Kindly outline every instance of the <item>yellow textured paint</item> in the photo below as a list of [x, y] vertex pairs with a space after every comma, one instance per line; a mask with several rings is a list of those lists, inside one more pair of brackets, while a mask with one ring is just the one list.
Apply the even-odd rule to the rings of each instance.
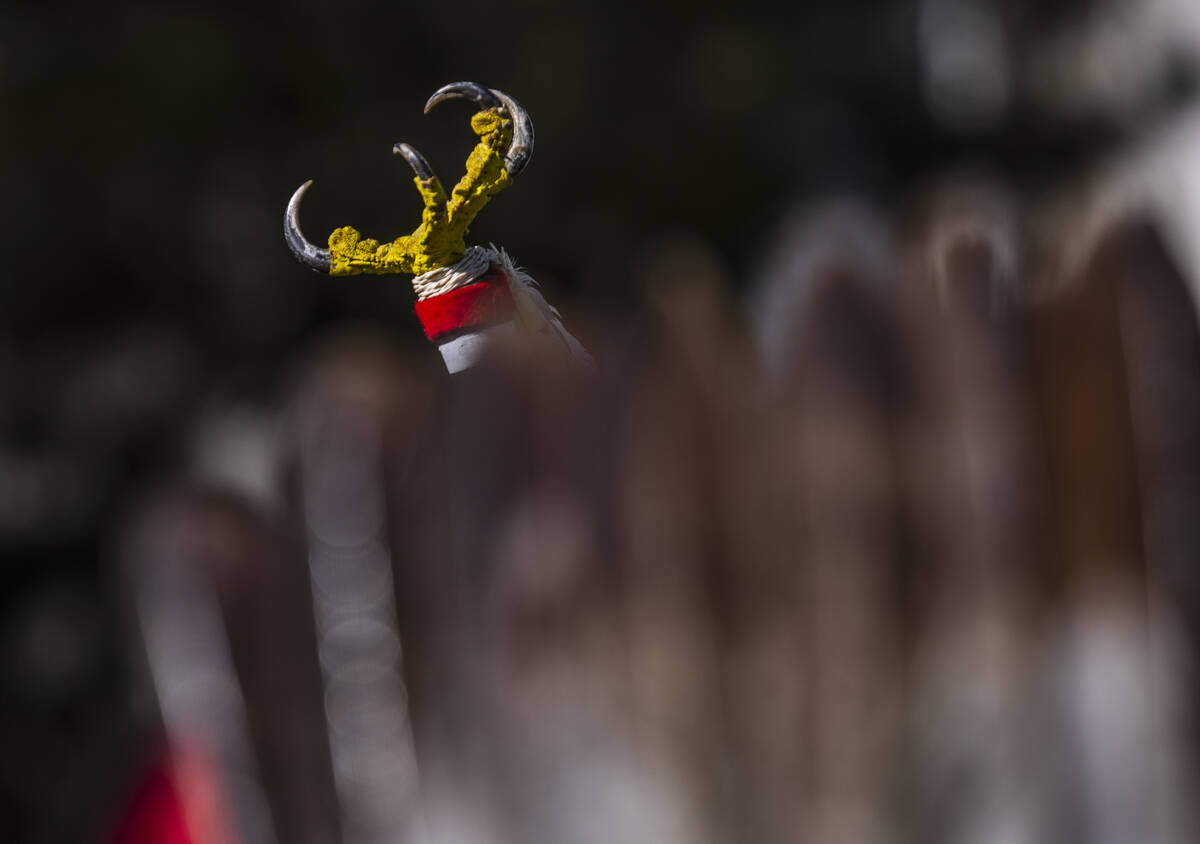
[[413, 233], [383, 244], [374, 239], [363, 239], [357, 230], [349, 226], [336, 229], [328, 240], [332, 260], [330, 276], [405, 273], [416, 275], [454, 264], [462, 258], [466, 250], [465, 237], [470, 223], [492, 196], [509, 185], [512, 181], [504, 167], [503, 157], [511, 141], [513, 123], [494, 109], [478, 112], [471, 118], [471, 128], [481, 138], [467, 159], [466, 172], [448, 198], [437, 177], [427, 180], [413, 179], [423, 201], [422, 221]]

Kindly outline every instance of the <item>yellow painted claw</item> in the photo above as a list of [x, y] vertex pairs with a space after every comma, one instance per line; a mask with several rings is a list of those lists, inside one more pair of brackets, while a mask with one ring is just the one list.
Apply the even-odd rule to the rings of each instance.
[[462, 82], [444, 86], [428, 100], [426, 112], [443, 99], [461, 97], [473, 100], [484, 109], [471, 117], [471, 129], [481, 138], [467, 159], [466, 170], [449, 197], [424, 157], [407, 144], [396, 144], [394, 151], [404, 156], [416, 174], [414, 182], [423, 200], [422, 222], [412, 233], [383, 244], [372, 238], [364, 239], [354, 227], [340, 227], [330, 234], [328, 251], [311, 245], [300, 232], [298, 218], [300, 200], [311, 182], [301, 186], [292, 197], [285, 215], [285, 238], [297, 258], [306, 265], [334, 276], [403, 273], [417, 275], [458, 262], [466, 252], [465, 237], [470, 223], [492, 196], [507, 187], [528, 161], [533, 145], [532, 126], [523, 108], [512, 98], [474, 83]]

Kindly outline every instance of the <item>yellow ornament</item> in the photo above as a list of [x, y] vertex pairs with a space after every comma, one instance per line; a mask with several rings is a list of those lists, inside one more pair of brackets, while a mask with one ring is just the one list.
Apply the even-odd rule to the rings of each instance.
[[460, 97], [470, 99], [483, 109], [471, 118], [471, 128], [480, 139], [466, 161], [466, 171], [449, 196], [423, 156], [407, 144], [395, 144], [393, 151], [404, 156], [416, 175], [414, 181], [424, 203], [420, 225], [411, 233], [387, 243], [363, 236], [350, 225], [336, 229], [329, 237], [327, 251], [310, 244], [300, 232], [298, 217], [300, 202], [311, 182], [307, 182], [294, 193], [285, 215], [285, 237], [295, 256], [309, 267], [335, 276], [404, 273], [418, 275], [457, 263], [466, 251], [465, 236], [471, 222], [491, 197], [508, 186], [527, 163], [533, 148], [532, 124], [523, 108], [509, 96], [470, 82], [458, 82], [440, 88], [426, 103], [426, 112], [445, 99]]

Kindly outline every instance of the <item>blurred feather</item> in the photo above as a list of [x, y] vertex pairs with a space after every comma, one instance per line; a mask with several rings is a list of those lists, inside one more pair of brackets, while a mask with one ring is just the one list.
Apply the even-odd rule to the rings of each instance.
[[595, 369], [595, 362], [591, 355], [573, 335], [564, 326], [559, 311], [548, 303], [542, 294], [538, 283], [526, 272], [517, 266], [507, 252], [500, 248], [499, 253], [502, 267], [509, 282], [520, 325], [530, 335], [543, 337], [550, 335], [561, 343], [571, 358], [589, 369]]

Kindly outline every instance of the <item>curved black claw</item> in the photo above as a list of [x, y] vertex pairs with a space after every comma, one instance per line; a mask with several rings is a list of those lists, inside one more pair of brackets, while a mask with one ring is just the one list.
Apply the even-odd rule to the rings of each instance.
[[287, 244], [298, 260], [315, 271], [328, 273], [331, 266], [331, 256], [329, 250], [320, 248], [308, 242], [300, 230], [298, 215], [304, 193], [313, 184], [311, 179], [300, 186], [291, 197], [287, 206], [284, 221], [284, 233]]
[[513, 123], [513, 138], [504, 162], [510, 177], [515, 177], [525, 168], [532, 154], [534, 145], [534, 136], [532, 122], [527, 112], [516, 100], [500, 91], [492, 88], [492, 93], [501, 101]]
[[435, 175], [430, 164], [416, 149], [405, 143], [396, 143], [393, 148], [393, 152], [403, 156], [419, 180], [426, 181], [433, 179]]
[[493, 92], [478, 83], [463, 81], [448, 84], [437, 90], [428, 100], [423, 111], [427, 114], [439, 103], [452, 98], [462, 98], [472, 100], [482, 109], [502, 108], [503, 104], [501, 100], [497, 98]]
[[500, 109], [506, 112], [513, 123], [513, 137], [505, 158], [505, 168], [510, 176], [516, 176], [525, 168], [532, 154], [534, 143], [534, 136], [532, 122], [524, 108], [514, 99], [500, 91], [486, 88], [475, 82], [456, 82], [443, 86], [430, 97], [425, 106], [425, 114], [439, 103], [449, 99], [462, 98], [471, 100], [482, 109]]

